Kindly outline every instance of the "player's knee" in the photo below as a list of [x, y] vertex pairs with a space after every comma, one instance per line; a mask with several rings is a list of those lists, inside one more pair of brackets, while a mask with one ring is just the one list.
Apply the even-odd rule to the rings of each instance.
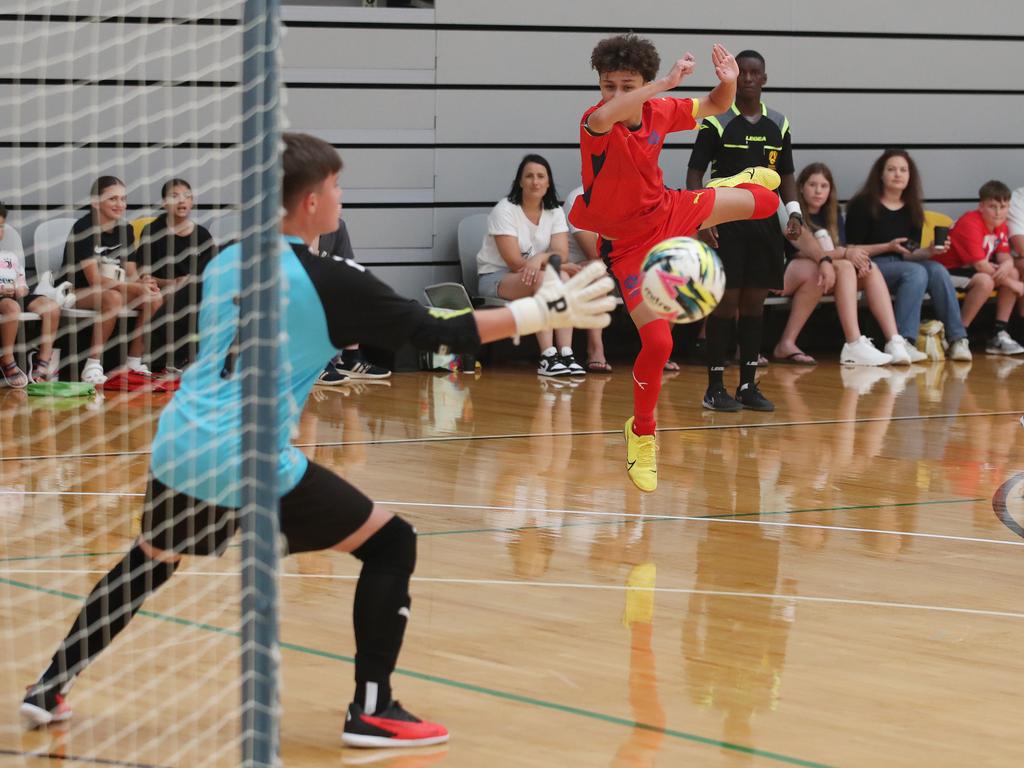
[[673, 339], [670, 324], [666, 321], [657, 320], [647, 324], [640, 329], [643, 350], [648, 353], [666, 361], [670, 358], [673, 347]]
[[974, 288], [980, 292], [990, 292], [994, 287], [994, 280], [992, 276], [988, 274], [979, 272], [975, 274], [971, 281]]
[[173, 564], [175, 568], [181, 560], [181, 555], [154, 546], [140, 536], [137, 543], [138, 546], [132, 550], [134, 552], [136, 548], [143, 556], [151, 560], [156, 560], [163, 563]]
[[402, 518], [395, 516], [351, 554], [363, 562], [365, 568], [396, 571], [409, 574], [414, 571], [416, 563], [417, 541], [415, 529]]

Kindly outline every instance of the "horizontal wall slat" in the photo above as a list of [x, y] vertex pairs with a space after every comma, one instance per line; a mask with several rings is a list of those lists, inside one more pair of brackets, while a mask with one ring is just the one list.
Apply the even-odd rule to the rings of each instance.
[[282, 41], [282, 50], [289, 67], [333, 69], [353, 68], [411, 70], [433, 70], [435, 61], [435, 32], [431, 29], [347, 29], [294, 27], [285, 29]]
[[52, 78], [148, 80], [155, 79], [239, 80], [241, 72], [241, 28], [160, 23], [109, 24], [26, 21], [0, 23], [0, 71], [6, 76]]
[[121, 88], [114, 86], [53, 86], [1, 85], [0, 90], [0, 141], [44, 140], [61, 142], [105, 141], [154, 142], [169, 141], [236, 142], [240, 136], [241, 90], [236, 88], [193, 87], [183, 88], [156, 86]]
[[[696, 59], [696, 71], [686, 82], [711, 87], [717, 82], [710, 59], [711, 46], [718, 41], [733, 53], [752, 48], [764, 55], [771, 87], [854, 88], [955, 89], [983, 84], [986, 90], [1021, 90], [1018, 70], [1021, 41], [985, 42], [983, 56], [977, 55], [979, 43], [967, 41], [927, 40], [877, 41], [871, 45], [871, 55], [865, 55], [865, 42], [859, 39], [766, 37], [753, 32], [742, 35], [651, 35], [662, 59], [661, 75], [685, 52], [692, 52]], [[437, 83], [469, 84], [527, 84], [542, 90], [548, 83], [596, 87], [597, 76], [590, 66], [590, 55], [595, 44], [606, 35], [590, 33], [527, 31], [438, 31]], [[540, 55], [524, 55], [525, 50], [536, 51]]]
[[[927, 94], [908, 99], [898, 95], [853, 96], [832, 94], [781, 94], [767, 98], [767, 104], [789, 116], [795, 141], [818, 142], [941, 142], [1018, 143], [1024, 135], [1024, 97], [951, 95]], [[599, 100], [598, 92], [501, 92], [481, 91], [437, 91], [437, 142], [457, 142], [578, 142], [579, 120], [584, 111]], [[693, 142], [692, 133], [673, 134], [668, 141]]]
[[435, 12], [439, 24], [485, 24], [605, 27], [624, 30], [649, 29], [734, 29], [794, 31], [799, 30], [842, 30], [847, 31], [983, 34], [1015, 34], [1021, 30], [1021, 14], [1020, 5], [1014, 0], [988, 0], [982, 13], [977, 4], [967, 4], [954, 0], [940, 0], [924, 5], [886, 0], [862, 0], [856, 3], [821, 2], [817, 0], [791, 0], [785, 4], [743, 0], [727, 3], [665, 2], [661, 0], [633, 0], [628, 3], [608, 2], [590, 3], [551, 2], [547, 0], [518, 0], [514, 3], [497, 0], [437, 0]]

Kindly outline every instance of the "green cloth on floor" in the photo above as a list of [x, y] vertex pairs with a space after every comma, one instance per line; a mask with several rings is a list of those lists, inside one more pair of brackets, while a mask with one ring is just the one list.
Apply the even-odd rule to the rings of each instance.
[[26, 389], [29, 396], [39, 396], [63, 398], [88, 397], [95, 395], [96, 391], [94, 385], [83, 382], [70, 382], [54, 381], [52, 382], [37, 382], [29, 383]]

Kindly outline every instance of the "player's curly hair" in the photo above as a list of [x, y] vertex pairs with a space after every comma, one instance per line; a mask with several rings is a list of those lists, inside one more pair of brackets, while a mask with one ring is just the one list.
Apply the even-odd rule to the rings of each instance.
[[660, 57], [654, 45], [650, 40], [631, 33], [626, 33], [607, 38], [599, 42], [592, 51], [591, 60], [592, 67], [600, 75], [608, 72], [627, 71], [639, 73], [645, 82], [653, 81], [657, 75], [660, 63]]

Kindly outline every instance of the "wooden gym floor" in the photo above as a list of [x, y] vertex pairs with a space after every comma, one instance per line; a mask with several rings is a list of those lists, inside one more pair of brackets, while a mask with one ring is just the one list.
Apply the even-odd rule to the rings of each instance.
[[[413, 521], [421, 534], [411, 623], [395, 681], [396, 695], [414, 712], [449, 726], [451, 744], [398, 754], [341, 750], [339, 734], [352, 685], [350, 612], [357, 561], [339, 554], [313, 554], [287, 559], [282, 573], [283, 756], [286, 766], [372, 765], [391, 768], [513, 766], [1018, 766], [1024, 763], [1019, 713], [1024, 627], [1024, 457], [1021, 453], [1024, 361], [977, 356], [973, 364], [937, 363], [901, 370], [771, 365], [763, 374], [762, 390], [778, 404], [775, 414], [703, 412], [703, 369], [687, 368], [667, 381], [660, 410], [660, 488], [649, 496], [634, 490], [625, 473], [621, 426], [631, 409], [629, 367], [578, 383], [541, 381], [528, 369], [485, 370], [479, 379], [426, 373], [397, 375], [388, 382], [314, 390], [297, 441], [318, 461], [337, 469], [384, 505]], [[25, 734], [17, 727], [16, 706], [98, 576], [118, 560], [131, 539], [159, 397], [115, 395], [92, 410], [54, 411], [7, 390], [0, 399], [0, 766], [179, 766], [235, 764], [237, 549], [220, 560], [190, 561], [78, 683], [70, 697], [77, 715], [66, 727]]]

